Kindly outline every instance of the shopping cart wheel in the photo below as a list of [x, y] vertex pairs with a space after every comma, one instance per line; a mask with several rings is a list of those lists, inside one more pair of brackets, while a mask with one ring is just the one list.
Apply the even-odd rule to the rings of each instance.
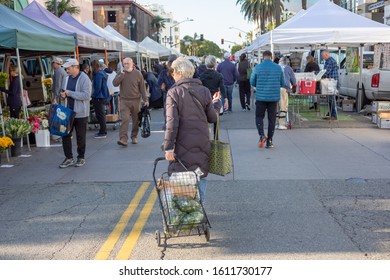
[[161, 246], [161, 235], [159, 230], [156, 230], [155, 235], [155, 236], [157, 243], [158, 246]]
[[209, 242], [210, 238], [210, 230], [208, 226], [206, 226], [205, 233], [206, 241]]

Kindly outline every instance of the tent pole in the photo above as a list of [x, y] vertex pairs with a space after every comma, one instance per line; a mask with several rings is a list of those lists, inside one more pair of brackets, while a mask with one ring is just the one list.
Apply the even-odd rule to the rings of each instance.
[[362, 108], [363, 104], [363, 93], [364, 95], [362, 84], [362, 80], [363, 58], [363, 52], [364, 46], [362, 43], [359, 48], [359, 83], [357, 87], [356, 106], [357, 113], [358, 111], [359, 113]]
[[[5, 129], [3, 114], [1, 102], [0, 103], [0, 116], [2, 128], [2, 132], [3, 136], [6, 136]], [[7, 160], [9, 163], [10, 158], [9, 160], [9, 156], [8, 149], [6, 149], [6, 154]]]
[[108, 56], [106, 48], [104, 51], [105, 63], [108, 68], [108, 64], [109, 60], [108, 62]]
[[[24, 119], [27, 120], [28, 116], [28, 112], [27, 108], [26, 101], [23, 95], [23, 82], [22, 78], [21, 69], [20, 57], [19, 48], [16, 48], [17, 59], [18, 69], [18, 73], [19, 77], [20, 85], [21, 90], [20, 95], [22, 98], [22, 104], [24, 116]], [[28, 150], [31, 151], [29, 140], [29, 136], [27, 134], [26, 136], [27, 140]], [[23, 143], [23, 141], [21, 141], [21, 146]]]
[[77, 45], [76, 47], [76, 52], [75, 56], [77, 57], [75, 57], [79, 62], [80, 64], [79, 55], [79, 49]]
[[270, 31], [270, 36], [271, 50], [270, 50], [274, 57], [275, 57], [274, 50], [273, 37], [273, 33], [274, 32]]

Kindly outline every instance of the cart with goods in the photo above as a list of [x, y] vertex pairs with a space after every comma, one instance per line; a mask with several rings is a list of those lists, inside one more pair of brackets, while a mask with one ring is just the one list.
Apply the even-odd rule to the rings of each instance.
[[[199, 195], [199, 179], [196, 173], [192, 171], [176, 172], [169, 174], [165, 172], [157, 178], [156, 175], [156, 168], [159, 161], [165, 160], [165, 158], [157, 158], [154, 163], [153, 176], [158, 197], [160, 208], [162, 215], [163, 231], [156, 230], [155, 236], [158, 246], [162, 245], [162, 241], [166, 242], [169, 238], [196, 235], [200, 236], [204, 234], [207, 242], [210, 238], [210, 224]], [[186, 167], [179, 161], [183, 165], [184, 169]]]

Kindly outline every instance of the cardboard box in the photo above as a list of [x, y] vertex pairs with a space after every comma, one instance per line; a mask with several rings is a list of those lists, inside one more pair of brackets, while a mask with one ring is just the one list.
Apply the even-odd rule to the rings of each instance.
[[372, 123], [377, 124], [378, 116], [379, 115], [375, 112], [373, 112], [372, 115]]
[[390, 101], [373, 101], [372, 104], [372, 112], [373, 112], [390, 111]]
[[107, 114], [106, 116], [106, 120], [107, 124], [109, 122], [115, 122], [119, 121], [119, 114]]
[[349, 100], [346, 99], [342, 100], [342, 111], [345, 112], [352, 112], [354, 109], [354, 102], [356, 101], [352, 100]]
[[389, 112], [383, 113], [385, 112], [382, 112], [377, 115], [377, 119], [378, 127], [382, 129], [390, 129], [390, 114]]

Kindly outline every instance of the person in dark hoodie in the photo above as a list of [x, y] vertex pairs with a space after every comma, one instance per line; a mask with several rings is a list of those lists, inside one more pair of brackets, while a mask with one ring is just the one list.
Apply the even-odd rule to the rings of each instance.
[[106, 138], [107, 133], [106, 129], [106, 125], [105, 106], [107, 101], [109, 97], [109, 91], [107, 85], [108, 74], [104, 71], [102, 66], [97, 59], [92, 62], [93, 75], [92, 86], [93, 86], [92, 97], [92, 101], [96, 117], [99, 123], [100, 128], [98, 133], [96, 134], [94, 138]]
[[206, 70], [200, 75], [200, 79], [202, 82], [203, 86], [207, 87], [210, 91], [212, 95], [212, 96], [217, 92], [219, 91], [221, 96], [226, 99], [226, 91], [223, 80], [223, 76], [215, 70], [215, 67], [217, 63], [216, 57], [212, 55], [208, 55], [205, 59]]
[[158, 80], [155, 73], [153, 72], [147, 72], [143, 70], [141, 72], [148, 86], [148, 90], [150, 95], [149, 100], [150, 104], [149, 102], [150, 107], [155, 108], [162, 108], [163, 106], [163, 100], [162, 91], [160, 87], [158, 85]]
[[19, 118], [22, 105], [21, 92], [20, 81], [20, 77], [18, 74], [18, 68], [15, 64], [10, 67], [10, 75], [12, 78], [12, 80], [10, 84], [9, 90], [4, 89], [6, 88], [1, 88], [1, 92], [2, 91], [7, 93], [7, 105], [9, 106], [10, 110], [10, 117], [13, 118]]

